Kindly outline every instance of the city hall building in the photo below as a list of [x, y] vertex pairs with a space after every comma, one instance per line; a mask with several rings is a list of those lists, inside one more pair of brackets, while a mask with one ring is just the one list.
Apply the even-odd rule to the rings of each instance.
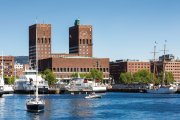
[[80, 21], [79, 20], [75, 20], [74, 26], [70, 27], [69, 30], [69, 54], [63, 53], [51, 53], [51, 25], [49, 24], [36, 24], [29, 27], [29, 60], [31, 61], [31, 65], [35, 68], [36, 64], [36, 57], [38, 57], [39, 69], [39, 71], [43, 71], [46, 69], [51, 69], [55, 74], [57, 79], [62, 80], [70, 80], [72, 74], [77, 72], [80, 73], [89, 73], [91, 69], [97, 69], [101, 71], [102, 71], [104, 79], [109, 81], [109, 58], [94, 58], [93, 55], [93, 46], [92, 31], [93, 29], [91, 25], [80, 25]]

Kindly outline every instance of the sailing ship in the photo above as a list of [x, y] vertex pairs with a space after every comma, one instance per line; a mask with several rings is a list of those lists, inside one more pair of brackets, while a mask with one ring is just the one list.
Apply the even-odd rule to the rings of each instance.
[[37, 29], [36, 31], [36, 86], [35, 97], [33, 98], [28, 99], [26, 103], [27, 110], [31, 112], [39, 112], [44, 111], [45, 105], [45, 101], [39, 98], [38, 93], [38, 79], [37, 81], [38, 77], [38, 58], [37, 43], [38, 45], [37, 38]]
[[2, 57], [1, 68], [1, 72], [0, 85], [0, 96], [1, 98], [4, 93], [4, 67], [3, 69], [4, 65], [3, 61], [4, 63], [3, 58], [3, 54]]
[[[177, 86], [172, 84], [168, 85], [165, 85], [165, 81], [164, 83], [165, 79], [165, 67], [166, 63], [165, 58], [166, 49], [166, 45], [165, 43], [164, 46], [164, 48], [163, 52], [164, 50], [163, 62], [162, 60], [163, 64], [162, 62], [163, 66], [163, 76], [162, 80], [161, 85], [160, 85], [157, 87], [155, 87], [153, 86], [146, 90], [147, 93], [160, 94], [171, 94], [176, 92], [177, 90]], [[154, 53], [153, 51], [154, 55], [154, 62], [153, 60], [154, 64], [154, 70], [153, 81], [155, 78], [155, 60], [156, 48], [156, 44], [154, 47]], [[164, 42], [166, 43], [166, 41]]]

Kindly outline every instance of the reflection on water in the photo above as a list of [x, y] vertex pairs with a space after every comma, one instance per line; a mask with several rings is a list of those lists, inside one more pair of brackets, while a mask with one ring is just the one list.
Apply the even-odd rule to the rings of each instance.
[[85, 99], [71, 99], [70, 101], [70, 105], [71, 107], [69, 111], [69, 112], [72, 116], [73, 117], [84, 118], [89, 117], [93, 115], [93, 112], [91, 108], [92, 104], [91, 101], [89, 101]]
[[4, 97], [0, 97], [0, 118], [4, 118], [4, 114], [5, 110], [4, 112], [5, 108], [5, 98]]

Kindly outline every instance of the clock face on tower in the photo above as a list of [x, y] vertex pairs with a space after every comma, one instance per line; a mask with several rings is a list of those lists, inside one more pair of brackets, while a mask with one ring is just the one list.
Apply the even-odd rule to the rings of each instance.
[[86, 31], [80, 31], [80, 37], [85, 38], [89, 37], [88, 36], [88, 32]]

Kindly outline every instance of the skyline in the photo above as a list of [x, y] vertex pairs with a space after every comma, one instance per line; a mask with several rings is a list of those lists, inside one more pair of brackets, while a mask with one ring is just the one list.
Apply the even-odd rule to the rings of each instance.
[[38, 23], [46, 23], [52, 25], [52, 53], [69, 53], [69, 47], [68, 28], [74, 25], [74, 20], [79, 18], [81, 24], [93, 26], [93, 56], [96, 57], [110, 58], [110, 60], [127, 59], [131, 59], [148, 60], [153, 58], [153, 50], [154, 42], [157, 41], [157, 49], [158, 53], [157, 57], [164, 53], [159, 51], [163, 49], [164, 41], [167, 40], [167, 44], [168, 54], [172, 54], [176, 57], [180, 57], [180, 40], [179, 42], [180, 34], [180, 14], [179, 16], [180, 9], [179, 7], [180, 1], [176, 0], [172, 1], [168, 0], [160, 0], [156, 1], [148, 0], [147, 1], [139, 0], [135, 1], [131, 0], [104, 0], [103, 3], [100, 1], [90, 0], [92, 1], [79, 0], [75, 1], [71, 0], [62, 0], [60, 1], [56, 0], [52, 1], [48, 0], [44, 2], [43, 0], [22, 1], [18, 0], [14, 1], [6, 0], [2, 0], [0, 6], [0, 12], [1, 18], [0, 27], [1, 25], [0, 36], [1, 40], [0, 49], [6, 55], [20, 56], [24, 55], [28, 55], [28, 27], [33, 24], [35, 24], [36, 16], [38, 19]]

